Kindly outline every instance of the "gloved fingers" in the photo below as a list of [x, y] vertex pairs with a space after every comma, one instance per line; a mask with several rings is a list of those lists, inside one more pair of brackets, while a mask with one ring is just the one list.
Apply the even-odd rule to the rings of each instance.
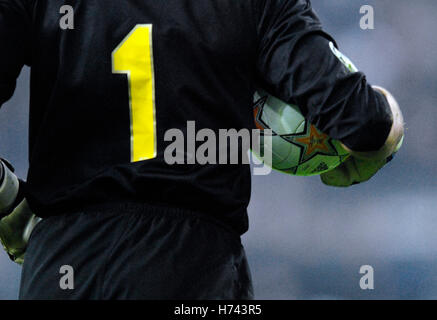
[[338, 167], [328, 172], [321, 175], [321, 179], [324, 184], [330, 186], [342, 187], [346, 187], [368, 181], [371, 178], [387, 163], [387, 160], [373, 160], [359, 159], [352, 156]]
[[351, 169], [351, 165], [352, 157], [331, 171], [324, 173], [320, 175], [321, 181], [326, 185], [330, 186], [343, 187], [347, 187], [352, 184]]

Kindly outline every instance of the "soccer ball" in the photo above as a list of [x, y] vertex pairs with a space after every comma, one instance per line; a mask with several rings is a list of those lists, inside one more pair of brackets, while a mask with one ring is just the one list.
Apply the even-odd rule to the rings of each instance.
[[286, 103], [262, 90], [258, 90], [255, 94], [254, 99], [254, 115], [256, 127], [262, 130], [271, 129], [271, 140], [266, 138], [267, 131], [262, 131], [260, 138], [260, 145], [259, 152], [254, 151], [258, 156], [265, 155], [266, 152], [272, 152], [271, 163], [268, 163], [268, 157], [263, 157], [264, 163], [279, 171], [293, 175], [304, 176], [318, 175], [331, 170], [335, 168], [347, 159], [349, 156], [348, 152], [341, 146], [340, 142], [331, 138], [317, 129], [317, 128], [304, 118], [298, 106]]

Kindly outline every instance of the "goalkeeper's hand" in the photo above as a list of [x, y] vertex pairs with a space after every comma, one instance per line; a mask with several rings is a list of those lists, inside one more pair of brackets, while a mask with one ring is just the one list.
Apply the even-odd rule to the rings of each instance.
[[349, 186], [365, 182], [369, 180], [382, 168], [393, 159], [396, 153], [401, 147], [403, 143], [403, 137], [402, 137], [396, 148], [394, 153], [386, 159], [376, 159], [374, 160], [352, 156], [336, 168], [321, 175], [321, 180], [325, 185], [339, 187], [349, 187]]
[[19, 264], [23, 263], [26, 249], [30, 234], [35, 226], [41, 219], [36, 217], [31, 211], [21, 189], [22, 185], [13, 172], [12, 166], [3, 160], [0, 160], [0, 240], [5, 250], [13, 261]]
[[383, 93], [387, 100], [392, 112], [393, 122], [391, 130], [387, 139], [384, 145], [380, 150], [373, 152], [355, 152], [344, 146], [351, 154], [350, 158], [336, 168], [328, 172], [321, 175], [321, 179], [324, 184], [331, 186], [346, 187], [367, 181], [372, 177], [393, 158], [394, 154], [401, 148], [404, 137], [404, 126], [402, 114], [398, 104], [393, 96], [386, 90], [380, 87], [373, 88]]
[[361, 159], [352, 156], [339, 166], [332, 170], [321, 175], [322, 182], [326, 185], [340, 187], [349, 187], [349, 186], [365, 182], [371, 178], [383, 167], [390, 161], [392, 157], [387, 159], [379, 160], [375, 160]]

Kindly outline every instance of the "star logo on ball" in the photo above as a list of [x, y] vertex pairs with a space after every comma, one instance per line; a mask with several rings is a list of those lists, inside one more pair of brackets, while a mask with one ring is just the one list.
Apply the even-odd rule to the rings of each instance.
[[253, 108], [254, 117], [255, 121], [255, 126], [256, 124], [257, 129], [263, 130], [269, 127], [263, 122], [262, 117], [262, 112], [265, 104], [267, 100], [267, 96], [266, 96], [264, 97], [263, 97], [256, 102]]
[[304, 162], [318, 154], [324, 154], [329, 155], [336, 154], [335, 150], [332, 147], [330, 143], [330, 137], [327, 135], [319, 131], [314, 125], [310, 125], [310, 127], [305, 136], [293, 138], [294, 142], [298, 144], [304, 148], [304, 152], [302, 154], [302, 162]]

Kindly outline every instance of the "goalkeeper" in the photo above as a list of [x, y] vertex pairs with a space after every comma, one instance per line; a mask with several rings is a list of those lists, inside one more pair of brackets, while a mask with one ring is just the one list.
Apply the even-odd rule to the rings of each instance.
[[[324, 31], [308, 0], [206, 0], [127, 1], [73, 0], [68, 21], [59, 13], [62, 1], [48, 0], [0, 0], [0, 106], [12, 96], [18, 75], [25, 64], [31, 67], [31, 88], [29, 130], [29, 171], [25, 182], [20, 182], [2, 161], [3, 176], [0, 192], [0, 237], [11, 258], [20, 263], [24, 259], [20, 291], [20, 299], [250, 299], [254, 297], [248, 264], [241, 237], [249, 228], [247, 209], [250, 200], [251, 182], [249, 165], [191, 164], [170, 165], [165, 162], [166, 134], [171, 129], [184, 129], [188, 121], [194, 121], [199, 129], [254, 129], [252, 103], [255, 89], [259, 87], [288, 103], [298, 105], [305, 117], [319, 129], [344, 145], [354, 155], [338, 168], [321, 176], [324, 183], [335, 186], [347, 186], [366, 181], [382, 167], [399, 147], [403, 136], [403, 119], [396, 101], [386, 89], [372, 87], [362, 72], [350, 73], [329, 46], [335, 40]], [[73, 290], [63, 290], [59, 285], [59, 272], [62, 265], [70, 265], [75, 273]], [[182, 156], [190, 160], [194, 155], [188, 150]], [[60, 27], [73, 19], [70, 29]]]

